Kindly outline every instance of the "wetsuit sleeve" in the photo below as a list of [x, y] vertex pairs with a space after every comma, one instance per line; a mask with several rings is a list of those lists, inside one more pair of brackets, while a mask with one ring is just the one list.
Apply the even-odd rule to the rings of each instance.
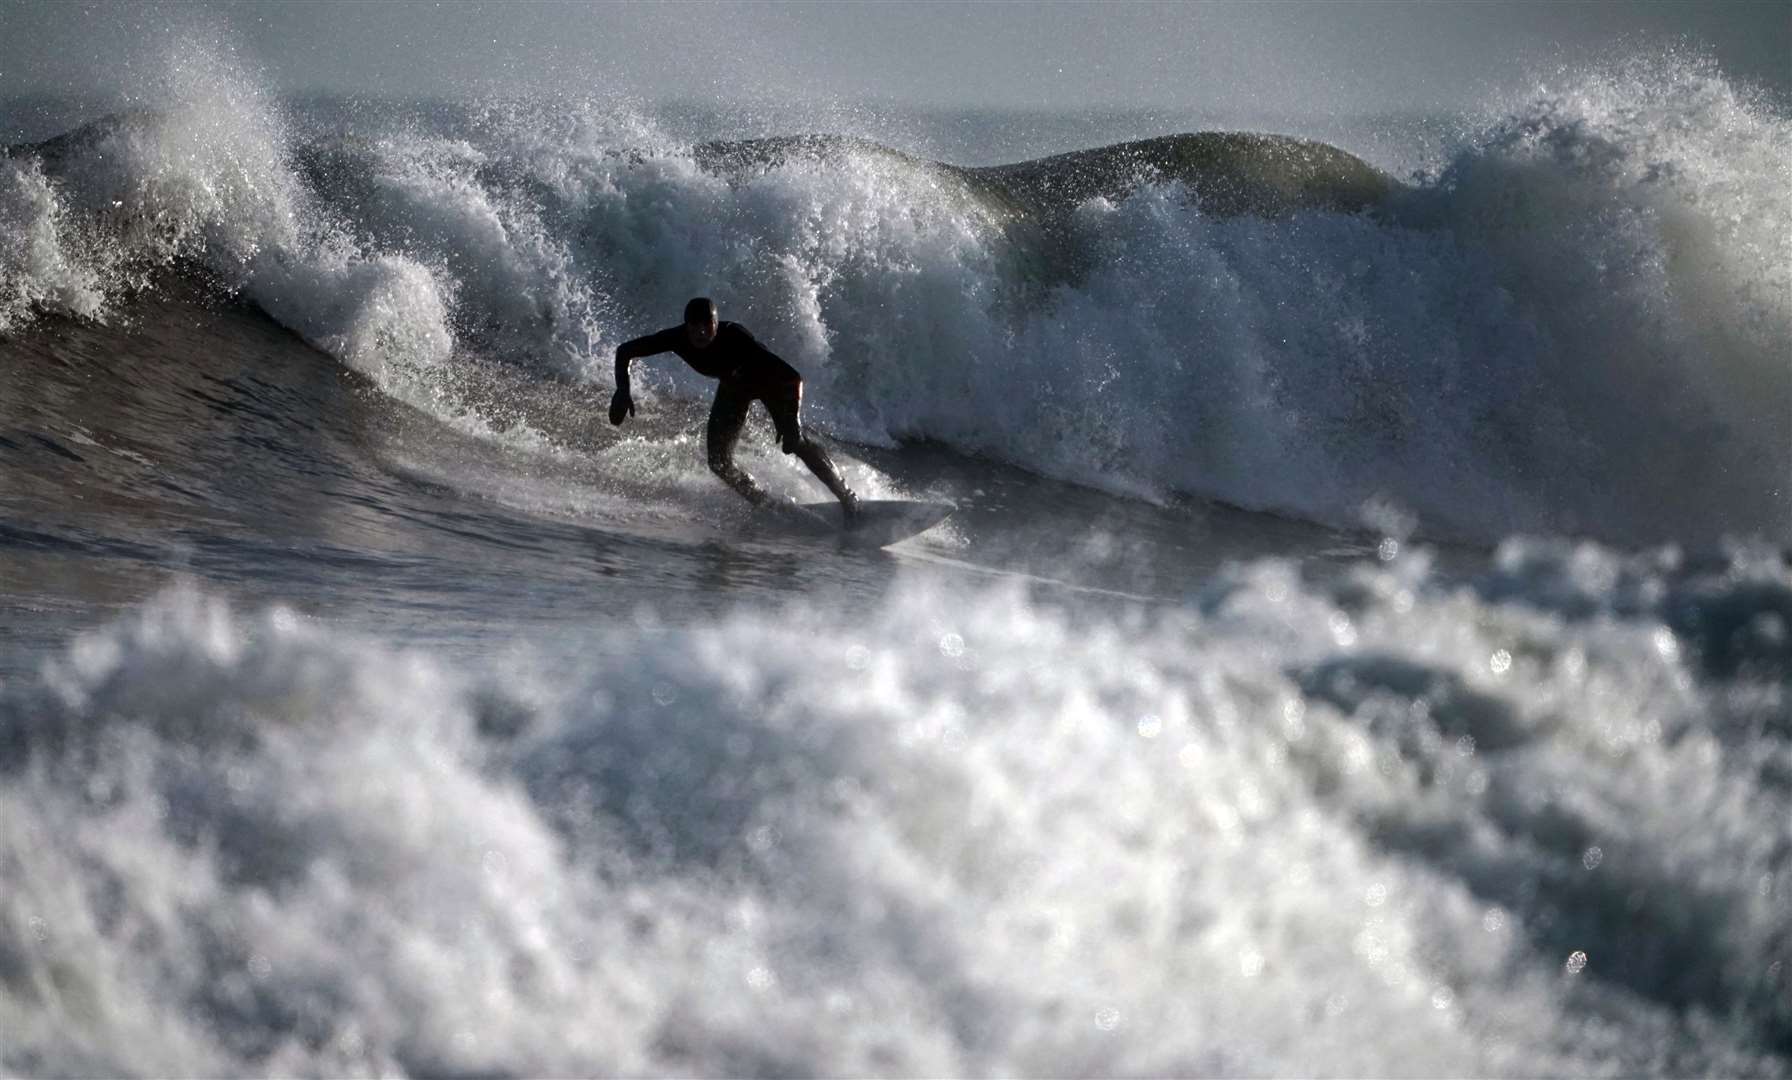
[[615, 383], [618, 389], [627, 390], [629, 386], [629, 365], [633, 359], [671, 351], [677, 343], [675, 335], [680, 332], [681, 327], [673, 327], [655, 333], [626, 341], [618, 347], [615, 356]]

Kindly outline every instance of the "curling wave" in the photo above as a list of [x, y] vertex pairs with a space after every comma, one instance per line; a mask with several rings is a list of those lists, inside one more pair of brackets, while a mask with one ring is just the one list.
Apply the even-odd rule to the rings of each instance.
[[[1730, 534], [1792, 539], [1792, 447], [1782, 434], [1792, 410], [1792, 204], [1784, 178], [1792, 125], [1703, 65], [1654, 56], [1547, 85], [1459, 148], [1439, 171], [1399, 184], [1337, 147], [1239, 132], [1169, 136], [1004, 166], [969, 168], [928, 161], [864, 140], [826, 135], [679, 145], [627, 110], [504, 102], [375, 129], [294, 136], [267, 101], [207, 83], [170, 111], [125, 117], [13, 154], [0, 167], [0, 332], [46, 310], [99, 319], [162, 264], [194, 265], [410, 402], [441, 413], [477, 412], [456, 389], [455, 355], [495, 357], [542, 376], [604, 382], [613, 344], [669, 317], [691, 293], [710, 292], [809, 375], [817, 419], [840, 437], [878, 445], [923, 438], [1109, 490], [1157, 498], [1189, 494], [1334, 523], [1353, 522], [1366, 501], [1393, 502], [1435, 533], [1490, 540], [1518, 531], [1591, 533], [1627, 543], [1667, 540], [1704, 547]], [[649, 378], [647, 391], [695, 398], [702, 386], [678, 371]]]

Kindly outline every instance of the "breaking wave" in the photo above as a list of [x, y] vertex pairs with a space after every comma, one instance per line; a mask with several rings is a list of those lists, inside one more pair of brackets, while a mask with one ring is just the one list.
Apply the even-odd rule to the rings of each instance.
[[[496, 358], [540, 377], [604, 382], [616, 342], [673, 320], [688, 295], [710, 293], [806, 373], [820, 426], [864, 444], [926, 439], [1109, 490], [1152, 498], [1192, 495], [1334, 523], [1354, 522], [1366, 501], [1392, 502], [1435, 533], [1490, 541], [1517, 531], [1588, 533], [1621, 541], [1710, 545], [1728, 534], [1792, 539], [1792, 444], [1783, 435], [1792, 407], [1792, 125], [1705, 65], [1660, 55], [1564, 78], [1463, 143], [1437, 172], [1395, 182], [1341, 149], [1290, 138], [1226, 132], [1171, 136], [1005, 166], [970, 168], [928, 161], [864, 140], [830, 135], [681, 145], [629, 110], [593, 104], [495, 102], [318, 132], [295, 120], [225, 65], [187, 64], [166, 109], [120, 116], [12, 154], [0, 167], [0, 333], [45, 312], [106, 319], [161, 267], [179, 266], [247, 296], [284, 324], [411, 403], [448, 416], [479, 411], [457, 388], [457, 357]], [[701, 383], [669, 368], [647, 379], [648, 395], [699, 396]]]

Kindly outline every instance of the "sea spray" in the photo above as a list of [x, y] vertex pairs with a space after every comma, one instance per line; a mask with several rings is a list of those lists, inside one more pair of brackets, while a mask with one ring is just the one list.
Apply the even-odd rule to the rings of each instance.
[[1783, 638], [1757, 637], [1745, 669], [1721, 666], [1735, 632], [1787, 611], [1792, 579], [1778, 558], [1698, 570], [1564, 545], [1513, 545], [1475, 579], [1448, 579], [1413, 549], [1322, 584], [1278, 560], [1232, 567], [1175, 607], [1069, 610], [1007, 585], [948, 595], [917, 577], [851, 624], [824, 602], [734, 611], [706, 626], [625, 625], [473, 665], [343, 635], [284, 608], [238, 614], [215, 597], [178, 589], [73, 642], [41, 674], [0, 690], [0, 861], [14, 885], [0, 902], [7, 1069], [161, 1073], [268, 1071], [790, 1072], [1411, 1073], [1784, 1072], [1785, 1044], [1788, 724], [1772, 689], [1789, 671]]
[[319, 211], [289, 163], [286, 128], [275, 101], [227, 54], [193, 41], [171, 48], [152, 77], [154, 108], [120, 113], [34, 148], [16, 148], [1, 167], [17, 175], [13, 188], [31, 193], [32, 214], [16, 223], [7, 219], [7, 248], [32, 254], [11, 272], [19, 296], [33, 307], [101, 318], [123, 297], [152, 284], [157, 273], [186, 266], [228, 291], [242, 293], [308, 340], [379, 381], [396, 397], [426, 402], [429, 371], [447, 359], [454, 343], [447, 316], [453, 285], [402, 254], [364, 251], [351, 244], [334, 220]]

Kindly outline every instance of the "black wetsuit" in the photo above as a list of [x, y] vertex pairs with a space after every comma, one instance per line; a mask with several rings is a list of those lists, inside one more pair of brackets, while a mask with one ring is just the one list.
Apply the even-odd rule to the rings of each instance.
[[802, 379], [798, 371], [759, 342], [739, 323], [720, 321], [715, 339], [705, 348], [696, 348], [682, 324], [623, 343], [616, 353], [620, 386], [632, 359], [672, 351], [700, 374], [720, 380], [705, 433], [709, 468], [752, 503], [761, 504], [768, 498], [751, 477], [734, 463], [733, 454], [752, 401], [763, 401], [772, 418], [784, 453], [797, 455], [849, 510], [856, 508], [856, 497], [850, 492], [824, 448], [803, 434], [800, 419]]

